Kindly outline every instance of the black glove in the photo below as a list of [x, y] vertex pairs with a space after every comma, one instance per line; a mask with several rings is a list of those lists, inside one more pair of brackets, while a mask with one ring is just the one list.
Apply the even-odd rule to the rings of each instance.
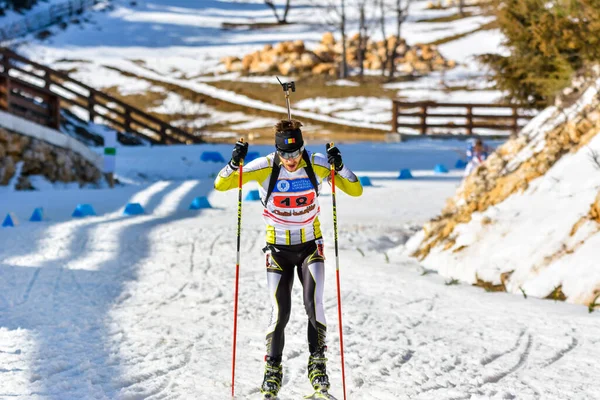
[[343, 167], [343, 163], [341, 153], [339, 149], [334, 145], [333, 146], [331, 142], [326, 144], [326, 149], [328, 161], [331, 164], [333, 164], [336, 171], [340, 171]]
[[240, 163], [246, 156], [248, 152], [248, 147], [249, 147], [248, 143], [241, 140], [236, 142], [236, 143], [234, 148], [232, 152], [232, 157], [229, 163], [232, 168], [235, 169], [239, 168]]

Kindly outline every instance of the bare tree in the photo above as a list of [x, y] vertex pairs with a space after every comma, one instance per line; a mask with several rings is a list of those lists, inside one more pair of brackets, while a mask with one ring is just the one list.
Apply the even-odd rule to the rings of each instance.
[[347, 78], [348, 74], [347, 55], [346, 27], [346, 19], [345, 4], [345, 0], [341, 0], [340, 26], [340, 30], [342, 43], [342, 59], [340, 64], [340, 68], [339, 77], [343, 79]]
[[290, 0], [286, 0], [286, 2], [282, 17], [280, 19], [276, 6], [273, 2], [272, 0], [264, 0], [265, 5], [266, 5], [270, 8], [271, 8], [277, 20], [278, 24], [287, 24], [287, 19], [288, 13], [290, 9]]
[[[382, 62], [381, 72], [382, 76], [385, 76], [385, 72], [387, 67], [389, 81], [393, 79], [396, 71], [396, 66], [395, 62], [397, 55], [397, 48], [402, 39], [402, 26], [409, 14], [409, 8], [412, 0], [394, 0], [394, 5], [390, 8], [386, 7], [386, 3], [385, 0], [379, 0], [380, 18], [380, 22], [384, 43], [385, 53]], [[395, 17], [396, 27], [396, 31], [395, 35], [389, 37], [386, 35], [385, 22], [386, 11], [391, 11]]]
[[362, 78], [364, 75], [364, 61], [365, 57], [368, 38], [366, 22], [366, 14], [365, 9], [366, 5], [365, 2], [359, 2], [358, 6], [359, 10], [359, 35], [358, 52], [359, 76]]
[[464, 17], [465, 16], [464, 7], [464, 0], [459, 0], [458, 2], [459, 10], [459, 14]]
[[370, 29], [374, 26], [372, 16], [368, 14], [368, 11], [376, 9], [376, 0], [357, 0], [355, 5], [359, 15], [359, 33], [357, 53], [357, 60], [359, 67], [359, 75], [362, 79], [364, 75], [364, 64], [367, 47], [370, 34]]
[[388, 37], [386, 33], [386, 26], [385, 22], [386, 10], [385, 0], [378, 0], [378, 4], [380, 12], [380, 23], [381, 31], [383, 39], [383, 47], [385, 51], [384, 57], [382, 58], [381, 69], [381, 77], [385, 76], [385, 68], [387, 61], [389, 57], [388, 46]]
[[313, 4], [324, 11], [320, 13], [321, 23], [316, 23], [315, 25], [325, 26], [328, 29], [339, 31], [341, 38], [342, 53], [339, 68], [338, 76], [345, 79], [348, 75], [347, 52], [346, 27], [347, 29], [346, 4], [346, 0], [313, 0]]
[[590, 149], [588, 155], [595, 169], [596, 169], [600, 170], [600, 156], [599, 152], [592, 149]]
[[396, 66], [395, 62], [397, 55], [397, 47], [400, 43], [402, 38], [402, 26], [405, 20], [407, 19], [411, 0], [395, 0], [394, 8], [393, 11], [395, 15], [396, 19], [396, 29], [395, 44], [390, 50], [389, 48], [390, 55], [388, 63], [389, 63], [388, 77], [391, 81], [393, 79], [396, 70]]

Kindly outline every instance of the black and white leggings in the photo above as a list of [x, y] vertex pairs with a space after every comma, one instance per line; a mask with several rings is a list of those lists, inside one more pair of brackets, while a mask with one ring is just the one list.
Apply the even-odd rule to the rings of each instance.
[[296, 245], [268, 245], [271, 250], [266, 256], [268, 289], [272, 304], [271, 316], [266, 338], [267, 356], [280, 360], [282, 356], [285, 340], [284, 330], [289, 319], [291, 310], [291, 297], [295, 268], [303, 288], [303, 300], [308, 319], [308, 341], [310, 354], [325, 347], [326, 333], [326, 322], [323, 303], [324, 281], [324, 266], [323, 245], [322, 238], [305, 243]]

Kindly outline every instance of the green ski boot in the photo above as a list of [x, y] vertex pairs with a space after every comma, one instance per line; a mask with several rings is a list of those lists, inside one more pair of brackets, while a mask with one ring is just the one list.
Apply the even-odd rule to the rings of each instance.
[[326, 365], [327, 359], [324, 354], [326, 348], [323, 348], [309, 355], [308, 366], [308, 377], [315, 392], [327, 392], [330, 387], [329, 379], [326, 370]]
[[266, 359], [264, 379], [261, 388], [261, 392], [264, 396], [264, 399], [276, 399], [281, 386], [283, 376], [282, 369], [281, 361], [268, 356], [264, 358]]

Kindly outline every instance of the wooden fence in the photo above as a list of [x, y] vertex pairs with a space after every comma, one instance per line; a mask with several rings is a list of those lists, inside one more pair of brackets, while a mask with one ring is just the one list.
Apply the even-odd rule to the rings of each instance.
[[120, 132], [127, 132], [149, 141], [154, 144], [193, 143], [203, 143], [202, 138], [175, 127], [124, 102], [72, 79], [67, 75], [31, 61], [7, 49], [0, 48], [0, 108], [56, 129], [60, 126], [60, 110], [65, 109], [82, 119], [107, 125]]
[[60, 102], [59, 97], [49, 91], [24, 82], [10, 79], [4, 76], [0, 76], [0, 109], [7, 111], [11, 113], [42, 125], [48, 126], [57, 130], [60, 128]]
[[531, 111], [509, 104], [457, 103], [417, 102], [409, 102], [398, 100], [393, 100], [392, 111], [392, 132], [399, 132], [399, 128], [408, 128], [422, 135], [432, 134], [431, 130], [436, 129], [436, 133], [442, 135], [449, 135], [464, 134], [468, 135], [479, 134], [495, 135], [502, 131], [504, 136], [510, 133], [516, 134], [533, 116]]

